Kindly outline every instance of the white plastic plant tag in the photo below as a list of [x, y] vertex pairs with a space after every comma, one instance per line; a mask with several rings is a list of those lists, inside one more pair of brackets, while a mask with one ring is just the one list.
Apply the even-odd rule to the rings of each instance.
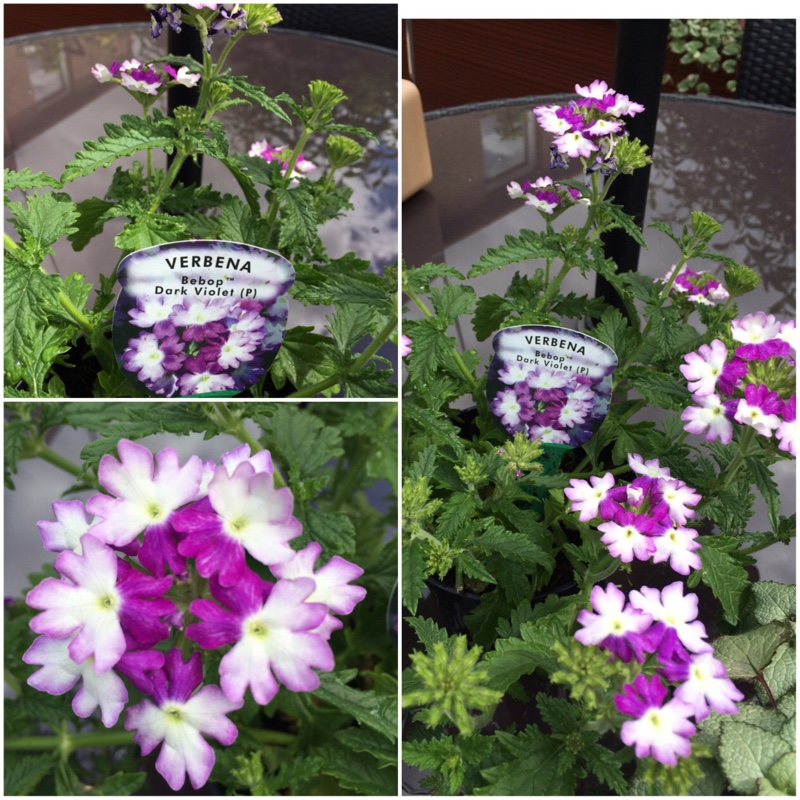
[[288, 292], [296, 277], [292, 265], [280, 254], [250, 245], [218, 240], [191, 240], [154, 246], [128, 254], [119, 265], [118, 277], [121, 287], [113, 318], [113, 344], [118, 363], [127, 377], [151, 395], [164, 397], [183, 396], [234, 396], [262, 378], [282, 345], [287, 318]]
[[618, 363], [617, 356], [609, 346], [586, 334], [555, 326], [539, 325], [522, 325], [499, 330], [493, 338], [494, 355], [487, 378], [487, 393], [490, 409], [501, 428], [511, 437], [520, 430], [529, 439], [539, 439], [545, 444], [556, 444], [571, 447], [583, 444], [591, 438], [605, 417], [609, 406], [612, 389], [612, 374]]

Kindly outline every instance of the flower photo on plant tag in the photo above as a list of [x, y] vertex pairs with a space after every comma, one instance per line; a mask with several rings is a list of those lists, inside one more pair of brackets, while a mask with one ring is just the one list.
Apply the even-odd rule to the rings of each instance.
[[116, 357], [127, 378], [138, 383], [150, 394], [164, 397], [237, 395], [264, 376], [282, 344], [287, 317], [288, 291], [296, 276], [290, 263], [277, 253], [238, 243], [213, 240], [179, 242], [160, 245], [131, 253], [122, 260], [118, 272], [121, 289], [113, 319], [113, 338]]

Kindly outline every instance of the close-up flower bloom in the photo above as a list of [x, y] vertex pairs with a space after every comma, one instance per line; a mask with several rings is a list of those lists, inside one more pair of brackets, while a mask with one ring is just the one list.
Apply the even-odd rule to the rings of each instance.
[[632, 685], [627, 683], [623, 688], [623, 693], [615, 697], [617, 708], [621, 713], [638, 718], [624, 722], [620, 734], [624, 743], [635, 748], [636, 756], [640, 758], [650, 755], [661, 763], [674, 766], [678, 757], [688, 757], [691, 752], [690, 737], [694, 735], [696, 728], [688, 719], [693, 714], [691, 706], [674, 698], [664, 703], [667, 691], [659, 676], [655, 675], [648, 679], [645, 675], [639, 674]]
[[196, 652], [184, 663], [180, 650], [172, 648], [167, 655], [164, 668], [152, 673], [154, 703], [147, 699], [128, 709], [125, 724], [127, 730], [135, 731], [134, 741], [141, 746], [142, 755], [146, 755], [162, 744], [155, 766], [175, 792], [182, 788], [187, 774], [193, 787], [197, 790], [207, 782], [215, 761], [214, 751], [201, 734], [210, 735], [224, 745], [231, 745], [239, 734], [236, 727], [226, 716], [242, 704], [232, 701], [215, 685], [206, 685], [195, 691], [203, 680], [201, 654]]

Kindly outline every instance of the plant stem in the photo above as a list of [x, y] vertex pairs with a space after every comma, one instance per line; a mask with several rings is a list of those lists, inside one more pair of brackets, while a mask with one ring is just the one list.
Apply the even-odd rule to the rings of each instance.
[[[382, 329], [350, 368], [351, 372], [363, 368], [394, 331], [397, 326], [397, 314], [393, 313]], [[342, 376], [337, 374], [309, 386], [304, 387], [288, 396], [292, 398], [314, 397], [315, 395], [332, 387], [339, 383]]]
[[727, 469], [725, 474], [726, 476], [722, 488], [727, 489], [735, 478], [739, 468], [748, 454], [747, 451], [755, 431], [753, 427], [748, 426], [744, 430], [739, 439], [739, 447]]
[[65, 457], [47, 447], [43, 442], [36, 446], [35, 456], [40, 458], [58, 468], [77, 478], [81, 475], [82, 469], [81, 467]]
[[290, 745], [295, 743], [297, 739], [296, 735], [291, 733], [279, 731], [239, 726], [240, 732], [244, 733], [266, 744], [281, 745]]
[[34, 736], [6, 738], [4, 742], [4, 749], [12, 751], [32, 751], [65, 749], [69, 752], [82, 747], [98, 747], [124, 745], [132, 744], [134, 732], [122, 731], [104, 731], [95, 733], [73, 734], [69, 733], [64, 736]]
[[168, 171], [163, 180], [161, 185], [152, 200], [148, 210], [149, 214], [155, 213], [164, 197], [172, 185], [185, 161], [188, 155], [179, 149]]

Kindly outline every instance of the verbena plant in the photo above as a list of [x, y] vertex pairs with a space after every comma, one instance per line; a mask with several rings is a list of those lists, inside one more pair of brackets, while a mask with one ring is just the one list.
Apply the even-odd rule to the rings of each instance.
[[[307, 96], [296, 100], [284, 93], [271, 97], [260, 87], [224, 68], [231, 49], [244, 37], [264, 34], [282, 19], [273, 4], [192, 4], [159, 6], [151, 10], [154, 37], [168, 24], [185, 37], [199, 35], [204, 43], [203, 60], [169, 56], [143, 64], [134, 59], [94, 66], [93, 73], [100, 82], [115, 82], [142, 105], [141, 115], [128, 114], [104, 126], [105, 136], [85, 143], [60, 176], [5, 170], [6, 205], [18, 237], [5, 237], [5, 395], [15, 397], [62, 397], [70, 394], [63, 377], [87, 351], [96, 358], [95, 397], [133, 396], [137, 393], [114, 358], [109, 336], [113, 301], [116, 296], [116, 270], [101, 276], [93, 302], [87, 303], [92, 287], [81, 273], [62, 276], [45, 273], [41, 265], [56, 243], [67, 237], [74, 250], [82, 250], [113, 218], [126, 220], [114, 242], [121, 256], [149, 246], [190, 239], [222, 239], [280, 251], [296, 268], [292, 296], [304, 305], [333, 306], [325, 336], [303, 326], [290, 327], [270, 371], [249, 390], [253, 396], [294, 395], [394, 396], [389, 363], [376, 352], [396, 334], [396, 268], [379, 275], [353, 253], [331, 259], [317, 233], [323, 222], [342, 217], [350, 207], [351, 190], [336, 180], [342, 171], [362, 158], [364, 141], [376, 138], [370, 131], [336, 122], [337, 108], [348, 99], [342, 91], [324, 80], [311, 81]], [[285, 123], [288, 146], [256, 141], [248, 154], [232, 152], [218, 112], [236, 105], [257, 105]], [[175, 180], [184, 162], [201, 156], [219, 161], [235, 178], [242, 195], [222, 194], [212, 186], [188, 187]], [[128, 156], [140, 156], [129, 169], [117, 166], [105, 196], [72, 202], [69, 185]], [[172, 86], [198, 87], [197, 106], [181, 106], [168, 118], [156, 103]], [[301, 152], [311, 137], [324, 139], [328, 165], [311, 164]], [[162, 151], [173, 158], [167, 171], [153, 166], [153, 153]], [[9, 202], [9, 191], [24, 191], [25, 200]]]
[[[403, 681], [406, 718], [404, 760], [425, 771], [424, 785], [437, 793], [536, 795], [587, 793], [649, 794], [794, 793], [795, 587], [750, 580], [754, 552], [784, 546], [795, 536], [795, 518], [781, 515], [779, 491], [769, 467], [795, 455], [795, 325], [760, 312], [739, 317], [735, 300], [758, 286], [757, 272], [711, 249], [720, 224], [698, 210], [680, 231], [654, 223], [675, 245], [675, 266], [661, 279], [620, 271], [604, 254], [599, 235], [619, 227], [644, 246], [642, 233], [613, 201], [615, 180], [650, 162], [643, 145], [625, 132], [624, 118], [644, 109], [597, 80], [570, 104], [533, 109], [542, 127], [554, 135], [551, 167], [580, 158], [584, 180], [556, 182], [549, 178], [508, 186], [509, 194], [542, 213], [544, 231], [523, 230], [483, 256], [466, 278], [533, 261], [515, 274], [505, 294], [478, 297], [458, 269], [433, 263], [403, 272], [403, 291], [423, 315], [404, 321], [406, 378], [403, 397], [403, 599], [415, 640]], [[585, 317], [594, 321], [588, 333], [613, 349], [619, 360], [604, 420], [592, 438], [571, 450], [564, 443], [595, 411], [593, 389], [547, 366], [505, 363], [497, 376], [505, 388], [488, 401], [486, 369], [474, 351], [462, 352], [448, 331], [458, 321], [470, 324], [481, 342], [506, 325], [558, 325]], [[474, 608], [461, 631], [455, 614], [445, 628], [418, 612], [427, 579], [449, 583], [451, 598], [468, 595]], [[620, 305], [561, 291], [564, 278], [573, 272], [602, 275], [616, 291]], [[584, 225], [556, 226], [563, 211], [579, 204], [587, 209]], [[769, 531], [751, 525], [756, 501], [767, 504]], [[696, 270], [701, 260], [718, 262], [722, 277]]]
[[[8, 794], [161, 794], [168, 791], [157, 771], [175, 792], [185, 785], [228, 794], [396, 794], [397, 715], [396, 610], [390, 605], [396, 578], [396, 404], [313, 404], [308, 409], [260, 403], [134, 404], [75, 403], [9, 404], [5, 420], [6, 486], [12, 489], [22, 460], [53, 464], [63, 471], [63, 497], [27, 498], [39, 504], [42, 544], [56, 560], [32, 576], [23, 597], [5, 598], [5, 789]], [[81, 453], [56, 452], [49, 446], [61, 425], [91, 432]], [[203, 434], [214, 459], [180, 458], [172, 445], [187, 433]], [[38, 534], [14, 527], [12, 519], [6, 529], [6, 541]], [[170, 433], [169, 445], [155, 452], [147, 436]]]

